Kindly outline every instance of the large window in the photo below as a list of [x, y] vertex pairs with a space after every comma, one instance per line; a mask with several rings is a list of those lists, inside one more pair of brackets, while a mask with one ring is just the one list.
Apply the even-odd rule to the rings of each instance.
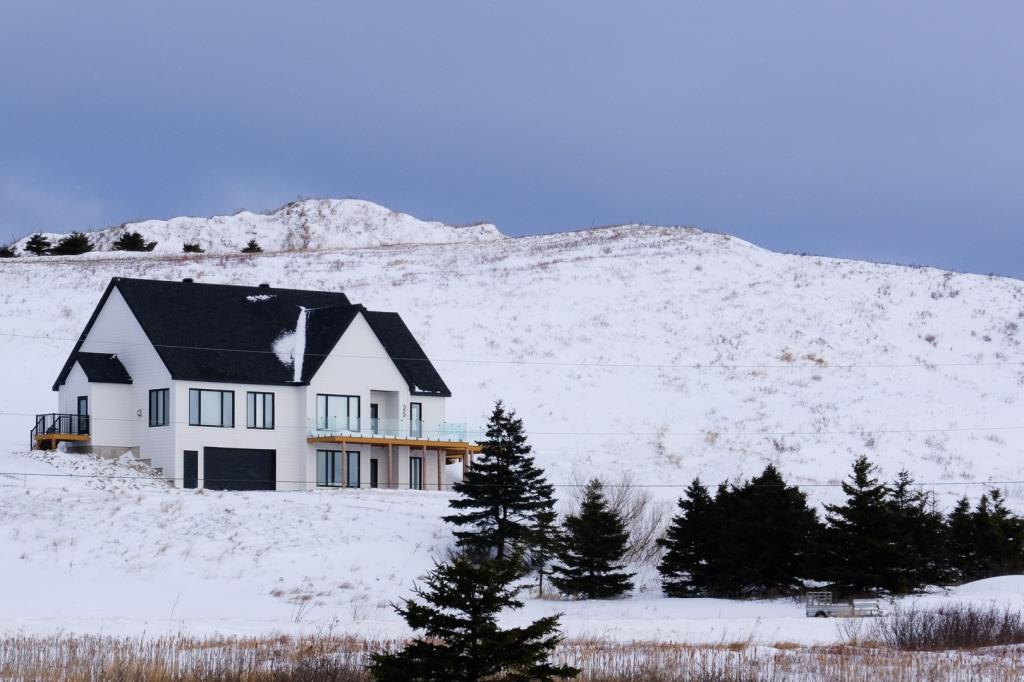
[[224, 427], [230, 428], [234, 427], [234, 391], [228, 391], [197, 389], [189, 389], [189, 425]]
[[360, 432], [360, 396], [355, 396], [317, 394], [317, 429], [327, 431], [341, 431]]
[[165, 426], [169, 424], [169, 412], [168, 408], [169, 396], [169, 389], [156, 389], [149, 391], [149, 426], [154, 427]]
[[342, 453], [337, 451], [331, 451], [317, 450], [317, 486], [338, 487], [342, 485]]
[[247, 392], [247, 427], [251, 429], [274, 429], [274, 394], [266, 392]]

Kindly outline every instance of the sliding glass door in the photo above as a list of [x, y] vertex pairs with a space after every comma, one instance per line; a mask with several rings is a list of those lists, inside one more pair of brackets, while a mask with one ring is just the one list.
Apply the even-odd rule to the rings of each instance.
[[317, 429], [323, 431], [339, 431], [360, 432], [360, 396], [317, 394]]

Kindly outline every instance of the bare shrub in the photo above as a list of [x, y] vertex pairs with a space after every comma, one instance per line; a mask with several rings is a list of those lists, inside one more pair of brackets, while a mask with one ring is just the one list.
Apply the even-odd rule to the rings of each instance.
[[[629, 536], [624, 559], [630, 565], [655, 565], [660, 558], [663, 551], [657, 544], [657, 539], [663, 535], [664, 529], [671, 515], [667, 504], [655, 500], [650, 492], [636, 484], [634, 477], [628, 472], [623, 472], [616, 480], [600, 479], [609, 507], [621, 517]], [[579, 508], [589, 479], [585, 480], [578, 473], [574, 471], [571, 502], [574, 510]]]
[[908, 609], [898, 610], [889, 616], [878, 620], [875, 625], [875, 638], [891, 648], [903, 651], [939, 651], [1019, 644], [1024, 643], [1024, 616], [1018, 611], [960, 604], [931, 609]]

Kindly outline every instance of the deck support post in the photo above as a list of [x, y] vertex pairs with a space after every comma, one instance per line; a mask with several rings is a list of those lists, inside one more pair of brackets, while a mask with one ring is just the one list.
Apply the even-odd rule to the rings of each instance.
[[347, 487], [347, 458], [346, 443], [342, 440], [341, 445], [342, 464], [341, 465], [341, 478], [340, 487]]

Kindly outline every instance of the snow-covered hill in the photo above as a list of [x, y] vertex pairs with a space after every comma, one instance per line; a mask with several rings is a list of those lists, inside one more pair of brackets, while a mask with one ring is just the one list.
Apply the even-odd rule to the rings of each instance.
[[[155, 253], [180, 254], [184, 243], [198, 244], [208, 253], [236, 253], [254, 238], [265, 251], [302, 251], [332, 248], [355, 248], [405, 243], [439, 243], [502, 239], [502, 234], [491, 224], [453, 226], [420, 220], [367, 201], [351, 199], [339, 200], [311, 199], [292, 202], [270, 213], [238, 212], [232, 215], [206, 218], [180, 217], [167, 220], [149, 220], [128, 223], [91, 233], [96, 251], [109, 251], [117, 239], [126, 232], [138, 232], [148, 241], [156, 241]], [[44, 233], [54, 244], [65, 234]], [[23, 250], [28, 236], [15, 243], [18, 249]]]
[[[398, 625], [385, 606], [426, 570], [451, 537], [441, 520], [447, 496], [434, 492], [197, 493], [132, 479], [61, 479], [69, 470], [109, 475], [105, 467], [70, 457], [43, 461], [24, 455], [32, 414], [56, 409], [50, 385], [111, 276], [122, 276], [273, 285], [342, 291], [370, 308], [401, 311], [453, 391], [450, 418], [481, 423], [494, 399], [502, 398], [523, 416], [539, 461], [559, 486], [594, 475], [615, 479], [624, 471], [668, 503], [697, 475], [711, 483], [755, 474], [770, 460], [819, 501], [833, 499], [854, 455], [866, 453], [891, 477], [902, 467], [937, 491], [944, 506], [965, 492], [975, 498], [989, 482], [1004, 488], [1015, 506], [1024, 507], [1024, 474], [1024, 372], [1020, 325], [1024, 324], [1024, 283], [1012, 279], [773, 253], [737, 239], [690, 229], [630, 226], [512, 239], [484, 227], [474, 239], [441, 238], [464, 228], [419, 229], [413, 218], [397, 219], [388, 244], [310, 240], [307, 250], [246, 257], [102, 253], [83, 258], [0, 259], [0, 575], [0, 599], [13, 626], [41, 630], [56, 624], [132, 632], [158, 622], [158, 627], [269, 629], [302, 622], [392, 633]], [[835, 636], [809, 627], [795, 604], [733, 606], [722, 602], [659, 600], [647, 593], [613, 605], [531, 602], [524, 617], [566, 608], [571, 632], [634, 637], [742, 638], [761, 626], [760, 637], [817, 641]], [[250, 235], [240, 221], [224, 227], [218, 238], [233, 250]], [[286, 238], [271, 244], [268, 232], [257, 238], [268, 248], [290, 248]], [[195, 236], [148, 233], [168, 244]], [[294, 599], [313, 594], [305, 612]]]

